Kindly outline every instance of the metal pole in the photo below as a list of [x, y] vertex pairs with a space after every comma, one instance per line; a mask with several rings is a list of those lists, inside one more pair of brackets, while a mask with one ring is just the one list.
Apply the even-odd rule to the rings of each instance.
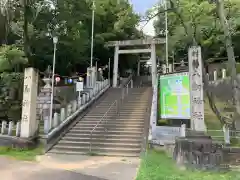
[[93, 0], [92, 9], [92, 28], [91, 43], [91, 60], [90, 65], [92, 69], [93, 63], [93, 47], [94, 33], [94, 26], [95, 12], [95, 4], [94, 0]]
[[173, 65], [172, 69], [173, 67], [173, 73], [175, 70], [175, 58], [174, 54], [175, 56], [174, 52], [175, 51], [172, 52], [173, 56]]
[[110, 83], [110, 68], [111, 62], [110, 64], [111, 59], [109, 58], [108, 66], [109, 70], [108, 68], [108, 73], [109, 85]]
[[165, 33], [166, 43], [165, 48], [166, 46], [166, 53], [165, 51], [166, 55], [166, 62], [167, 70], [169, 68], [168, 59], [168, 16], [167, 7], [168, 9], [167, 4], [167, 0], [165, 0]]
[[51, 94], [50, 105], [50, 109], [49, 124], [49, 131], [52, 127], [52, 121], [53, 111], [52, 113], [53, 109], [53, 105], [54, 91], [54, 78], [55, 72], [56, 56], [56, 44], [54, 41], [54, 51], [53, 62], [52, 73], [51, 88]]
[[98, 66], [98, 62], [96, 60], [95, 67], [96, 65], [95, 69], [96, 68], [95, 74], [95, 78], [94, 82], [95, 80], [95, 84], [94, 87], [96, 84], [97, 79], [98, 81], [98, 74], [99, 72], [97, 66]]

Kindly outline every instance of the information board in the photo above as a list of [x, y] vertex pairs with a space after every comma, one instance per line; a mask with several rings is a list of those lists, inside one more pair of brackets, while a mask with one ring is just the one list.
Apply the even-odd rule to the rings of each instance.
[[80, 92], [83, 91], [83, 82], [76, 82], [76, 91]]
[[190, 89], [189, 78], [189, 74], [188, 72], [185, 72], [181, 73], [177, 73], [171, 74], [161, 75], [159, 79], [159, 109], [161, 116], [161, 118], [166, 119], [190, 119]]

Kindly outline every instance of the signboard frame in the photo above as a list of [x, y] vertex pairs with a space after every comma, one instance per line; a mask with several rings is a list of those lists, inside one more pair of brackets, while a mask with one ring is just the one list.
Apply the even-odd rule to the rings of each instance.
[[[158, 79], [158, 119], [164, 119], [181, 120], [190, 120], [191, 118], [191, 103], [190, 96], [191, 98], [190, 94], [191, 96], [190, 89], [190, 76], [188, 71], [182, 71], [178, 72], [174, 72], [165, 74], [159, 74]], [[161, 87], [161, 77], [170, 75], [174, 75], [177, 74], [175, 75], [180, 74], [187, 74], [189, 79], [189, 90], [188, 88], [189, 92], [188, 90], [189, 96], [189, 116], [187, 117], [173, 117], [175, 116], [170, 117], [162, 116], [161, 103], [161, 98], [162, 94]]]

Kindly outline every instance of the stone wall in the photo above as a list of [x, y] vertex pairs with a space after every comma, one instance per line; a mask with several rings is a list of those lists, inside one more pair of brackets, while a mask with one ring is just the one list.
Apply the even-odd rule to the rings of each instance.
[[228, 170], [233, 166], [240, 165], [240, 148], [229, 147], [225, 147], [223, 144], [216, 142], [213, 141], [210, 136], [204, 136], [206, 135], [198, 136], [190, 136], [178, 138], [177, 137], [174, 152], [173, 154], [174, 158], [179, 166], [185, 166], [190, 168], [194, 168], [204, 170]]

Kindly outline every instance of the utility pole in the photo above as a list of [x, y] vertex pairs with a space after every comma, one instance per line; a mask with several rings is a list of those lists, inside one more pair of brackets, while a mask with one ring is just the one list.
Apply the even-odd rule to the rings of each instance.
[[168, 57], [169, 59], [168, 54], [168, 14], [167, 10], [168, 6], [167, 0], [165, 0], [165, 36], [166, 40], [165, 44], [166, 42], [165, 47], [166, 47], [165, 51], [166, 57], [166, 61], [167, 71], [169, 71], [169, 66]]
[[90, 66], [92, 69], [93, 63], [93, 51], [94, 37], [94, 28], [95, 14], [95, 0], [93, 0], [92, 5], [92, 27], [91, 42], [91, 55]]

